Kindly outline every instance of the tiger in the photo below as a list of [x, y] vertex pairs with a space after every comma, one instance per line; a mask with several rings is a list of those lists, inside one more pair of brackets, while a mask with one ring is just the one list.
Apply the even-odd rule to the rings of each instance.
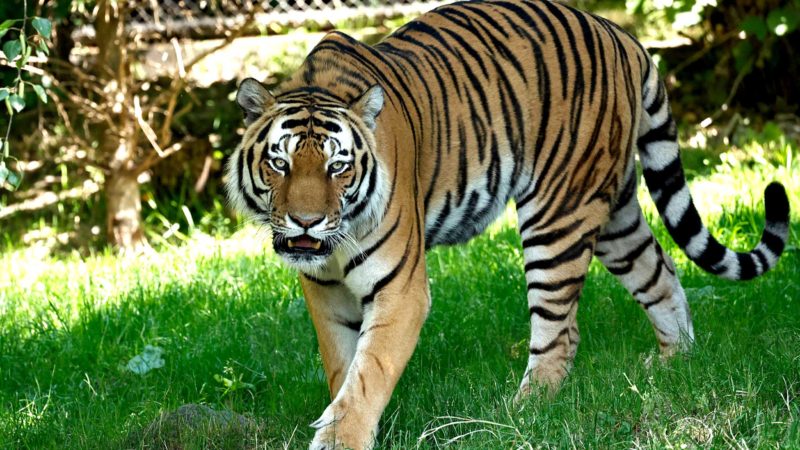
[[689, 348], [695, 338], [688, 303], [672, 260], [655, 239], [642, 212], [637, 195], [636, 155], [642, 167], [642, 176], [667, 231], [689, 259], [705, 271], [729, 280], [748, 280], [775, 267], [788, 239], [789, 204], [784, 187], [776, 181], [765, 187], [765, 228], [755, 249], [739, 253], [719, 244], [703, 223], [694, 204], [680, 160], [676, 126], [657, 67], [642, 45], [622, 28], [605, 19], [560, 3], [543, 0], [474, 0], [447, 4], [418, 16], [372, 47], [336, 30], [325, 35], [294, 73], [272, 92], [252, 77], [242, 81], [235, 96], [246, 126], [242, 140], [226, 164], [226, 189], [232, 207], [271, 229], [273, 249], [285, 263], [296, 269], [318, 342], [331, 400], [316, 422], [310, 449], [373, 448], [381, 415], [417, 343], [432, 303], [424, 255], [431, 247], [463, 243], [480, 233], [511, 204], [515, 205], [522, 245], [531, 331], [528, 360], [514, 400], [520, 403], [533, 392], [554, 392], [571, 368], [580, 338], [575, 315], [590, 262], [595, 255], [639, 303], [652, 324], [663, 358]]

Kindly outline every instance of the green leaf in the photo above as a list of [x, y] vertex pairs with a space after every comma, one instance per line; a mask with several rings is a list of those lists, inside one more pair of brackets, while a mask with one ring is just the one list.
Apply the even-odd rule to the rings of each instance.
[[40, 40], [37, 44], [37, 49], [42, 53], [45, 55], [49, 55], [49, 48], [44, 40]]
[[22, 111], [25, 107], [26, 106], [25, 102], [23, 98], [17, 95], [11, 95], [8, 99], [12, 108], [17, 112], [18, 112]]
[[51, 22], [47, 19], [39, 17], [34, 17], [31, 23], [33, 27], [39, 34], [48, 39], [50, 38], [52, 26], [51, 27]]
[[739, 29], [750, 35], [754, 35], [759, 41], [764, 41], [766, 37], [767, 33], [767, 26], [766, 22], [763, 17], [753, 16], [752, 15], [746, 17], [740, 24]]
[[22, 54], [23, 53], [22, 57], [18, 60], [16, 64], [18, 68], [22, 68], [28, 61], [30, 57], [32, 48], [24, 42]]
[[41, 86], [37, 84], [34, 84], [33, 87], [34, 90], [41, 101], [46, 104], [48, 100], [48, 98], [45, 89]]
[[22, 49], [21, 43], [17, 40], [13, 40], [6, 42], [3, 46], [3, 52], [6, 56], [6, 57], [9, 62], [15, 59], [21, 52], [21, 47]]
[[0, 29], [0, 38], [2, 38], [9, 30], [7, 29]]
[[21, 174], [18, 173], [10, 169], [6, 166], [5, 162], [0, 161], [0, 187], [3, 187], [6, 183], [10, 186], [11, 190], [16, 190], [20, 186], [21, 182]]
[[12, 190], [15, 190], [20, 186], [22, 179], [21, 175], [16, 172], [9, 170], [6, 178], [6, 182], [11, 186]]
[[0, 88], [0, 101], [4, 100], [9, 96], [9, 92], [10, 92], [8, 88]]
[[0, 31], [6, 31], [15, 23], [21, 19], [9, 19], [0, 23]]
[[11, 191], [16, 191], [20, 184], [22, 184], [22, 176], [13, 170], [9, 170], [6, 179], [6, 183], [11, 184]]

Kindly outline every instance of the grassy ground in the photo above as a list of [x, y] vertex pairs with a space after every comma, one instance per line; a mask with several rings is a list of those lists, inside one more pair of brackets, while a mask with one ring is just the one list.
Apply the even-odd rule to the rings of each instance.
[[[724, 243], [745, 250], [755, 243], [762, 221], [761, 190], [772, 178], [787, 182], [793, 208], [792, 243], [776, 271], [747, 284], [718, 280], [691, 265], [669, 239], [651, 207], [647, 208], [660, 241], [676, 260], [693, 311], [697, 342], [692, 352], [663, 365], [645, 363], [657, 346], [645, 315], [612, 276], [594, 262], [578, 311], [582, 340], [573, 371], [555, 399], [533, 399], [519, 411], [509, 403], [526, 363], [529, 330], [519, 241], [510, 215], [468, 245], [433, 250], [428, 257], [434, 305], [419, 346], [383, 418], [380, 448], [435, 448], [449, 443], [456, 448], [713, 447], [800, 447], [800, 253], [798, 249], [800, 194], [797, 164], [785, 150], [781, 161], [755, 166], [729, 157], [693, 156], [692, 189], [709, 225]], [[303, 448], [313, 434], [308, 426], [326, 406], [327, 391], [312, 329], [296, 279], [270, 252], [253, 243], [256, 231], [247, 229], [225, 242], [196, 236], [191, 243], [140, 261], [120, 260], [108, 255], [51, 258], [30, 247], [0, 257], [0, 448], [113, 448], [144, 445], [128, 437], [165, 412], [188, 402], [235, 410], [257, 420], [258, 430], [245, 436], [194, 432], [188, 448]], [[164, 349], [164, 366], [141, 376], [124, 368], [148, 344]]]

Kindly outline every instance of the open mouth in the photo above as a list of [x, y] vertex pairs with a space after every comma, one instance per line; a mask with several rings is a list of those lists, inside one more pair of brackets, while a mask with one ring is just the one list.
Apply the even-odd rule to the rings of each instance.
[[321, 249], [322, 242], [311, 237], [307, 235], [302, 235], [295, 238], [287, 238], [287, 245], [289, 249], [293, 249], [312, 250], [316, 251]]
[[279, 236], [275, 236], [273, 240], [273, 246], [278, 253], [301, 255], [320, 256], [330, 254], [332, 250], [331, 246], [324, 240], [320, 240], [305, 234], [293, 237]]

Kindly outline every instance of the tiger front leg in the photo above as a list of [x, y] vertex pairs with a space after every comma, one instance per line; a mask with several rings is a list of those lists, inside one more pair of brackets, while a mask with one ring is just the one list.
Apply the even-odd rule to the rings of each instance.
[[301, 283], [309, 312], [317, 334], [317, 338], [328, 383], [331, 399], [335, 398], [344, 381], [348, 370], [356, 352], [356, 346], [361, 329], [363, 318], [359, 300], [342, 284], [338, 282], [322, 281], [313, 279], [306, 276], [300, 276]]
[[338, 393], [319, 419], [310, 425], [318, 429], [310, 446], [312, 450], [354, 449], [359, 450], [373, 448], [379, 420], [397, 382], [413, 352], [429, 309], [429, 292], [423, 262], [419, 262], [413, 274], [402, 270], [394, 274], [393, 280], [373, 295], [364, 299], [363, 319], [354, 357]]

